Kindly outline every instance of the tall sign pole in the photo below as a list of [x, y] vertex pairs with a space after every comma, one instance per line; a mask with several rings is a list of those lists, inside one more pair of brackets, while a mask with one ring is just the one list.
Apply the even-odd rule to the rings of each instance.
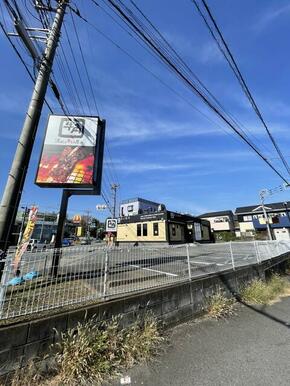
[[117, 189], [121, 186], [115, 183], [113, 183], [112, 185], [111, 183], [111, 187], [113, 194], [113, 218], [116, 218], [116, 203]]
[[46, 47], [40, 65], [33, 92], [17, 147], [2, 199], [0, 209], [0, 249], [6, 250], [9, 236], [14, 223], [24, 184], [31, 155], [40, 117], [50, 76], [51, 71], [56, 49], [60, 36], [61, 27], [69, 0], [59, 0], [54, 20], [47, 41]]

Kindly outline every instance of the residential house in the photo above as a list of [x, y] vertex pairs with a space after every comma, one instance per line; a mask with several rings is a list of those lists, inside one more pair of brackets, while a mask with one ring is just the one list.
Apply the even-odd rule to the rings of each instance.
[[[267, 239], [267, 228], [266, 221], [261, 203], [252, 206], [238, 207], [235, 212], [239, 225], [239, 232], [236, 236], [245, 237], [255, 237]], [[290, 239], [290, 201], [285, 202], [280, 202], [265, 204], [264, 207], [268, 217], [271, 231], [274, 239], [280, 240], [281, 239]]]
[[210, 212], [197, 216], [203, 219], [208, 220], [210, 223], [211, 229], [214, 234], [216, 239], [221, 240], [225, 238], [225, 234], [230, 234], [234, 235], [235, 229], [234, 219], [234, 215], [232, 211], [230, 210], [227, 210], [223, 211]]

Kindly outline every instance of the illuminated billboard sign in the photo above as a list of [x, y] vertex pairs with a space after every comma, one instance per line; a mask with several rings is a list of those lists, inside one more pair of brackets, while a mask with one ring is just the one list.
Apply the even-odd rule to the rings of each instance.
[[50, 115], [48, 121], [45, 137], [41, 154], [35, 183], [39, 186], [44, 187], [59, 187], [63, 188], [70, 187], [76, 187], [84, 188], [100, 186], [101, 175], [103, 156], [104, 134], [104, 122], [97, 117]]

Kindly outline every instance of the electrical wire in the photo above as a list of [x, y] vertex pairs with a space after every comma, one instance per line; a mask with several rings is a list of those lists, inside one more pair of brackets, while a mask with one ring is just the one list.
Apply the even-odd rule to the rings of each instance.
[[[226, 115], [208, 96], [204, 90], [200, 88], [200, 84], [196, 84], [194, 80], [189, 78], [183, 71], [182, 66], [178, 66], [171, 61], [171, 56], [166, 54], [162, 46], [159, 45], [154, 38], [154, 35], [150, 35], [144, 31], [144, 28], [138, 24], [138, 18], [136, 18], [132, 10], [128, 11], [127, 7], [120, 1], [116, 2], [112, 0], [107, 0], [110, 5], [117, 11], [121, 19], [129, 26], [130, 26], [137, 36], [145, 42], [162, 60], [167, 67], [180, 78], [181, 81], [192, 91], [232, 130], [267, 164], [281, 179], [287, 182], [286, 178], [276, 169], [260, 151], [252, 141], [243, 133], [241, 131], [239, 127], [231, 121], [231, 118]], [[170, 54], [174, 57], [174, 52]]]
[[190, 0], [195, 6], [198, 12], [204, 21], [210, 33], [217, 45], [220, 51], [223, 55], [233, 72], [252, 107], [265, 129], [271, 141], [283, 164], [289, 175], [290, 175], [290, 168], [281, 150], [270, 131], [255, 101], [244, 78], [230, 49], [227, 43], [224, 38], [222, 33], [208, 5], [205, 0], [201, 0], [208, 17], [214, 28], [214, 31], [213, 29], [199, 5], [197, 0]]
[[[22, 57], [20, 53], [12, 41], [5, 28], [1, 21], [0, 23], [0, 26], [4, 34], [8, 40], [13, 49], [23, 65], [30, 78], [35, 85], [35, 79], [32, 74], [27, 65]], [[44, 101], [50, 112], [53, 113], [53, 111], [49, 103], [48, 103], [46, 99]]]
[[90, 78], [90, 77], [87, 66], [86, 61], [85, 62], [83, 51], [81, 46], [79, 36], [76, 27], [74, 19], [73, 14], [74, 13], [70, 12], [72, 23], [75, 34], [80, 52], [86, 75], [90, 89], [93, 99], [95, 108], [98, 114], [98, 116], [100, 115], [99, 112], [95, 96]]

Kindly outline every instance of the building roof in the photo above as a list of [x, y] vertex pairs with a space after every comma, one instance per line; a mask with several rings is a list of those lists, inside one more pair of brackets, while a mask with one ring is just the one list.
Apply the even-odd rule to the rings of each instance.
[[162, 204], [161, 203], [157, 203], [149, 200], [138, 197], [134, 197], [136, 198], [127, 199], [120, 202], [122, 203], [119, 204], [124, 204], [136, 202], [141, 202], [149, 204], [158, 205]]
[[202, 214], [197, 217], [201, 218], [206, 218], [222, 216], [233, 216], [233, 212], [230, 210], [226, 210], [224, 211], [210, 212]]
[[[241, 207], [236, 208], [235, 214], [244, 214], [248, 213], [257, 212], [262, 212], [262, 208], [260, 203], [258, 204], [249, 206]], [[287, 206], [289, 209], [290, 211], [290, 201], [284, 202], [268, 203], [265, 203], [264, 205], [267, 211], [268, 210], [285, 210], [285, 208], [284, 203], [286, 202]]]

